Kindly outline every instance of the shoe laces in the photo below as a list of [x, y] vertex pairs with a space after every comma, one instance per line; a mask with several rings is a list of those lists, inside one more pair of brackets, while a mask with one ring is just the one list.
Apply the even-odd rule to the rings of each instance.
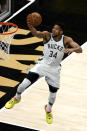
[[10, 105], [12, 103], [16, 100], [13, 99], [12, 98], [9, 102]]
[[52, 116], [51, 112], [47, 112], [48, 116], [48, 119], [51, 119], [52, 117]]

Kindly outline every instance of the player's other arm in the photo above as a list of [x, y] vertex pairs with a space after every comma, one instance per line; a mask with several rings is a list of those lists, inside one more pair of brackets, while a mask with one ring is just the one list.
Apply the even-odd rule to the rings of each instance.
[[80, 53], [82, 53], [82, 49], [79, 45], [79, 44], [74, 41], [73, 40], [71, 37], [65, 37], [65, 45], [66, 43], [68, 47], [70, 44], [71, 48], [66, 48], [64, 51], [64, 53], [68, 53], [69, 54], [73, 52]]
[[28, 26], [30, 30], [33, 35], [34, 36], [35, 36], [39, 38], [43, 38], [48, 37], [46, 36], [50, 33], [48, 31], [44, 31], [42, 32], [35, 29], [37, 28], [35, 28], [31, 25], [28, 23]]

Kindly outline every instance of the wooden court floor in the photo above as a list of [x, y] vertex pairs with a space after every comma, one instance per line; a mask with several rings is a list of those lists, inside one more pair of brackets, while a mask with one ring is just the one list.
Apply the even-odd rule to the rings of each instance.
[[66, 59], [62, 62], [61, 79], [60, 85], [60, 89], [57, 95], [57, 98], [55, 103], [53, 107], [53, 113], [54, 119], [53, 124], [50, 125], [46, 123], [45, 118], [45, 116], [44, 105], [47, 104], [49, 92], [48, 91], [48, 87], [44, 79], [45, 78], [42, 78], [32, 85], [30, 89], [28, 88], [22, 95], [22, 99], [20, 103], [16, 105], [15, 106], [15, 107], [11, 109], [7, 109], [3, 108], [0, 112], [0, 121], [3, 122], [10, 123], [15, 125], [19, 125], [27, 127], [30, 127], [45, 131], [87, 131], [87, 101], [86, 103], [87, 97], [87, 43], [86, 43], [82, 46], [83, 50], [83, 53], [79, 54], [74, 53], [72, 54]]

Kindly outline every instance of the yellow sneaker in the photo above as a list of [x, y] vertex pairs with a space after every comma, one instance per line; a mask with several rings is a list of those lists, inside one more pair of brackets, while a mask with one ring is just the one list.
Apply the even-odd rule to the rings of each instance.
[[6, 103], [5, 106], [6, 109], [10, 109], [11, 108], [16, 104], [20, 102], [21, 98], [17, 100], [17, 98], [16, 100], [14, 96], [13, 98]]
[[47, 105], [45, 105], [46, 118], [46, 120], [48, 124], [52, 124], [53, 120], [53, 118], [52, 111], [49, 112], [48, 113], [46, 109]]

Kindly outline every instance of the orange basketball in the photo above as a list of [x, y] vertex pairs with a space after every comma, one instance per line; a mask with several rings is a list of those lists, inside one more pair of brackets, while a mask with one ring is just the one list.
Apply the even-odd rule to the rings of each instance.
[[27, 25], [28, 23], [35, 27], [40, 25], [42, 21], [42, 18], [40, 14], [36, 12], [34, 12], [32, 13], [27, 16]]

